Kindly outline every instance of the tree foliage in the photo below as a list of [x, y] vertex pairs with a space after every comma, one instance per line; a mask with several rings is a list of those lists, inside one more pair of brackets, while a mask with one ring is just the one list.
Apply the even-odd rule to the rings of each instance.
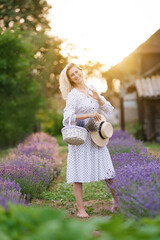
[[25, 42], [18, 31], [14, 32], [7, 31], [0, 35], [0, 117], [0, 146], [3, 147], [7, 145], [13, 145], [22, 140], [23, 138], [34, 130], [36, 123], [36, 114], [41, 105], [42, 101], [41, 93], [41, 89], [40, 85], [36, 82], [34, 77], [31, 73], [32, 69], [33, 56], [32, 45]]
[[48, 4], [46, 0], [25, 0], [21, 1], [17, 0], [8, 0], [10, 1], [5, 0], [1, 0], [0, 3], [0, 23], [2, 28], [12, 28], [15, 22], [16, 23], [20, 26], [21, 30], [30, 30], [35, 31], [40, 30], [44, 32], [45, 30], [50, 28], [49, 26], [49, 22], [46, 17], [51, 6]]
[[67, 57], [64, 57], [61, 53], [61, 46], [62, 40], [57, 37], [52, 37], [39, 33], [38, 35], [31, 39], [32, 43], [35, 47], [35, 55], [34, 66], [36, 70], [36, 74], [38, 81], [42, 84], [46, 98], [53, 98], [54, 94], [55, 94], [60, 91], [59, 90], [59, 75], [60, 73], [67, 63]]
[[[61, 54], [61, 46], [62, 40], [55, 36], [51, 37], [46, 34], [49, 29], [49, 23], [47, 16], [50, 7], [46, 0], [26, 0], [22, 1], [14, 0], [9, 1], [3, 0], [0, 3], [0, 25], [2, 30], [1, 34], [2, 38], [1, 40], [0, 73], [0, 98], [1, 102], [0, 113], [3, 116], [0, 120], [4, 127], [0, 129], [0, 131], [3, 141], [0, 141], [1, 146], [4, 145], [11, 145], [20, 141], [38, 125], [40, 130], [44, 122], [49, 125], [46, 121], [46, 118], [49, 122], [50, 113], [53, 117], [58, 114], [56, 107], [54, 104], [54, 97], [55, 93], [59, 92], [59, 75], [61, 71], [67, 63], [67, 58]], [[16, 28], [20, 30], [18, 34]]]

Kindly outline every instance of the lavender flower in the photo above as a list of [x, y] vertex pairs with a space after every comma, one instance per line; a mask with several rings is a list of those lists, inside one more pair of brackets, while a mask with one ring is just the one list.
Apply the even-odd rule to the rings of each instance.
[[17, 148], [11, 150], [7, 157], [0, 164], [0, 174], [3, 180], [9, 179], [18, 183], [21, 188], [21, 192], [31, 197], [28, 198], [39, 196], [41, 192], [45, 190], [50, 185], [52, 181], [57, 175], [59, 171], [55, 163], [55, 158], [57, 162], [58, 154], [57, 147], [58, 145], [56, 139], [44, 133], [37, 133], [30, 136], [22, 143], [17, 146]]
[[4, 179], [0, 178], [0, 205], [4, 207], [7, 211], [8, 209], [8, 203], [11, 202], [14, 204], [25, 204], [25, 200], [21, 193], [21, 189], [19, 185], [19, 184], [14, 181], [12, 181], [9, 179]]
[[109, 142], [108, 147], [112, 156], [113, 164], [116, 170], [116, 176], [113, 187], [115, 188], [120, 207], [119, 208], [121, 213], [127, 216], [133, 216], [137, 218], [148, 216], [153, 217], [160, 213], [160, 159], [147, 154], [147, 149], [144, 147], [142, 142], [137, 140], [131, 135], [125, 132], [120, 130], [116, 130], [113, 135]]
[[140, 140], [136, 140], [132, 135], [128, 134], [128, 133], [121, 130], [118, 130], [114, 131], [113, 135], [110, 139], [108, 145], [107, 145], [111, 155], [112, 155], [118, 152], [127, 152], [136, 151], [137, 153], [141, 153], [145, 154], [147, 153], [147, 149], [143, 146], [143, 144]]

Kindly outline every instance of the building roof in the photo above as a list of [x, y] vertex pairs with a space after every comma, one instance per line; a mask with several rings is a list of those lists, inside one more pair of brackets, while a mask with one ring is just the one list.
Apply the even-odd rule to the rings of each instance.
[[120, 62], [117, 64], [113, 66], [107, 71], [104, 73], [104, 77], [111, 78], [116, 77], [120, 77], [124, 78], [126, 76], [126, 72], [131, 72], [132, 74], [135, 73], [135, 72], [137, 68], [137, 61], [135, 57], [138, 54], [150, 53], [155, 54], [159, 54], [160, 52], [160, 29], [158, 29], [154, 34], [150, 36], [147, 40], [140, 45], [132, 52], [127, 56]]
[[148, 77], [154, 74], [154, 75], [160, 73], [160, 62], [158, 63], [151, 68], [149, 69], [144, 73], [143, 74], [141, 77]]
[[160, 53], [160, 29], [158, 29], [153, 35], [144, 42], [138, 47], [134, 50], [134, 53]]
[[149, 78], [150, 77], [145, 78], [137, 79], [135, 83], [137, 91], [139, 97], [148, 98], [155, 98], [160, 97], [160, 75], [155, 75], [157, 76], [153, 76]]

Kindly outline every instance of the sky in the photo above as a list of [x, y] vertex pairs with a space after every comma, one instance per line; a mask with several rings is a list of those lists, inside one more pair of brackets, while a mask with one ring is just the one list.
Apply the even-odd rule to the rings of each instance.
[[[49, 17], [51, 29], [49, 34], [58, 36], [63, 39], [65, 39], [63, 46], [62, 44], [63, 49], [62, 54], [66, 55], [68, 51], [72, 55], [76, 54], [79, 58], [71, 61], [80, 64], [84, 64], [89, 60], [95, 62], [99, 62], [105, 65], [105, 70], [108, 69], [121, 61], [141, 44], [145, 41], [160, 28], [160, 0], [47, 0], [52, 7], [49, 13]], [[99, 87], [99, 91], [106, 91], [107, 88], [105, 79], [101, 79], [101, 84], [99, 85], [96, 78], [91, 81]], [[68, 42], [75, 45], [71, 52], [67, 47]]]
[[[77, 54], [79, 58], [79, 63], [83, 64], [88, 60], [101, 62], [109, 67], [116, 64], [152, 35], [156, 31], [160, 28], [160, 0], [47, 0], [53, 7], [50, 11], [49, 18], [51, 22], [51, 35], [56, 35], [67, 40], [66, 43], [73, 43], [77, 49], [73, 53]], [[63, 48], [66, 48], [65, 43]]]

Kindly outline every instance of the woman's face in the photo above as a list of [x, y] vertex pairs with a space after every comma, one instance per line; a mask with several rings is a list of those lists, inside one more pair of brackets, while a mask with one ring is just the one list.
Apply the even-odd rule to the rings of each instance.
[[72, 68], [68, 70], [68, 76], [70, 80], [71, 84], [76, 85], [82, 82], [83, 80], [83, 75], [82, 70], [79, 69], [75, 66], [72, 67]]

